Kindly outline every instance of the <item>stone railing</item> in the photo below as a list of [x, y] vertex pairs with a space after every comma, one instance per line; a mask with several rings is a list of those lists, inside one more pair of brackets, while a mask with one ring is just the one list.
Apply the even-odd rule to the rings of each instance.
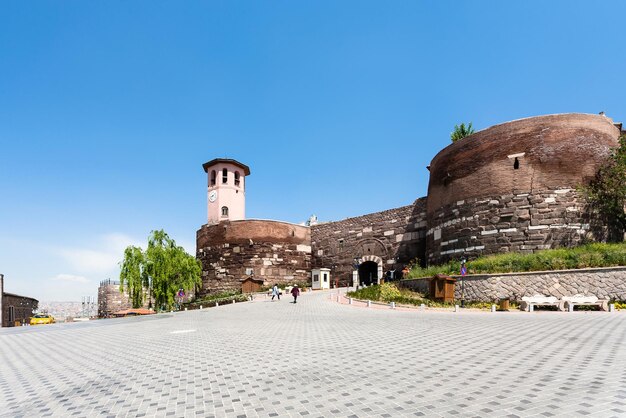
[[[622, 301], [626, 300], [626, 267], [610, 267], [608, 268], [596, 268], [568, 270], [468, 275], [462, 278], [458, 276], [451, 276], [457, 279], [455, 290], [455, 298], [459, 300], [489, 302], [504, 298], [519, 300], [524, 296], [539, 294], [558, 297], [569, 296], [576, 294], [593, 295], [601, 299], [618, 300]], [[429, 284], [429, 278], [406, 279], [400, 282], [401, 287], [428, 294]]]

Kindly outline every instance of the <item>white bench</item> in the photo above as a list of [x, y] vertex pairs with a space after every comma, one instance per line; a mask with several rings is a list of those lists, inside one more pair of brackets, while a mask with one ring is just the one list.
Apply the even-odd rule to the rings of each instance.
[[531, 311], [531, 307], [538, 306], [556, 306], [560, 311], [564, 310], [564, 306], [562, 301], [559, 301], [556, 297], [552, 296], [546, 296], [538, 294], [532, 296], [528, 296], [522, 297], [522, 301], [520, 305], [520, 309], [527, 311]]
[[565, 310], [573, 310], [573, 307], [577, 305], [582, 306], [599, 306], [602, 311], [608, 311], [608, 300], [600, 300], [595, 296], [587, 296], [580, 294], [575, 295], [563, 297], [562, 299], [564, 306]]

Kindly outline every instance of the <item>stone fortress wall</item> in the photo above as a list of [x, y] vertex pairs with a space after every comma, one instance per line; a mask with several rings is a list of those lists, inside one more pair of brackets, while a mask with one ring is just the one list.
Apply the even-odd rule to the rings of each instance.
[[527, 253], [550, 248], [575, 246], [585, 239], [602, 241], [606, 232], [591, 215], [577, 187], [588, 182], [618, 143], [621, 127], [605, 116], [584, 114], [564, 114], [535, 117], [504, 123], [475, 133], [446, 147], [434, 157], [429, 167], [430, 175], [428, 196], [416, 200], [413, 205], [311, 227], [313, 267], [333, 267], [343, 284], [354, 272], [354, 258], [371, 256], [382, 259], [381, 270], [395, 269], [397, 274], [401, 266], [413, 261], [423, 265], [444, 263], [452, 259], [512, 251]]
[[314, 224], [308, 227], [273, 221], [227, 221], [214, 225], [204, 225], [197, 233], [197, 256], [203, 263], [203, 293], [239, 288], [249, 270], [266, 284], [310, 280], [310, 268], [330, 268], [333, 282], [338, 279], [341, 286], [363, 279], [363, 265], [368, 264], [368, 274], [375, 274], [377, 281], [390, 269], [398, 277], [400, 271], [407, 263], [438, 264], [454, 259], [511, 251], [528, 252], [551, 248], [573, 246], [585, 241], [604, 241], [608, 231], [599, 220], [593, 217], [578, 189], [592, 179], [618, 142], [622, 127], [603, 115], [577, 114], [561, 114], [527, 118], [497, 125], [475, 133], [448, 146], [438, 153], [431, 162], [428, 195], [407, 206], [333, 222]]
[[312, 264], [314, 268], [331, 268], [331, 273], [334, 279], [338, 279], [340, 285], [344, 286], [352, 283], [354, 271], [355, 257], [359, 257], [359, 262], [372, 261], [378, 264], [378, 277], [382, 276], [383, 271], [392, 270], [399, 275], [403, 265], [419, 257], [424, 253], [425, 237], [427, 228], [426, 217], [426, 204], [425, 197], [417, 200], [411, 205], [334, 222], [311, 225]]
[[201, 295], [223, 291], [241, 289], [242, 280], [251, 277], [262, 281], [264, 285], [281, 284], [289, 285], [295, 282], [308, 282], [310, 278], [311, 260], [311, 236], [309, 227], [282, 222], [267, 220], [240, 220], [238, 221], [225, 221], [215, 225], [204, 225], [197, 233], [197, 258], [202, 262], [203, 270]]
[[112, 317], [114, 312], [117, 312], [121, 310], [131, 309], [132, 305], [128, 293], [125, 291], [120, 293], [120, 285], [119, 281], [107, 280], [101, 281], [98, 291], [98, 318], [105, 318]]
[[471, 256], [512, 251], [529, 252], [550, 248], [576, 245], [585, 237], [595, 240], [603, 240], [602, 228], [591, 218], [577, 188], [591, 180], [618, 142], [620, 131], [609, 118], [599, 115], [575, 114], [542, 116], [514, 121], [488, 128], [450, 145], [435, 156], [431, 164], [427, 203], [428, 227], [426, 242], [428, 264], [438, 264], [457, 257], [461, 252]]

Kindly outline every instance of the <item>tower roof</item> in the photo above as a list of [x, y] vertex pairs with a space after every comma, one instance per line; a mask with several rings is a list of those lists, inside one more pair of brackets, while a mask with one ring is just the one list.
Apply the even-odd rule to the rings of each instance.
[[235, 165], [239, 167], [244, 170], [244, 175], [250, 175], [250, 170], [248, 166], [237, 161], [233, 159], [217, 158], [203, 164], [203, 167], [204, 171], [208, 173], [208, 169], [212, 166], [219, 163], [227, 163]]

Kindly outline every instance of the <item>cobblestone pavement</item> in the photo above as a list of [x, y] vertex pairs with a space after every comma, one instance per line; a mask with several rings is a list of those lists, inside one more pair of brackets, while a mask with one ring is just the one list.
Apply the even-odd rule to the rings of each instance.
[[197, 311], [49, 326], [4, 329], [0, 330], [0, 417], [79, 416], [267, 417], [394, 416], [626, 416], [626, 313], [581, 312], [567, 313], [550, 312], [516, 313], [407, 311], [344, 305], [331, 301], [328, 292], [303, 295], [296, 305], [285, 299], [275, 303], [265, 299]]

